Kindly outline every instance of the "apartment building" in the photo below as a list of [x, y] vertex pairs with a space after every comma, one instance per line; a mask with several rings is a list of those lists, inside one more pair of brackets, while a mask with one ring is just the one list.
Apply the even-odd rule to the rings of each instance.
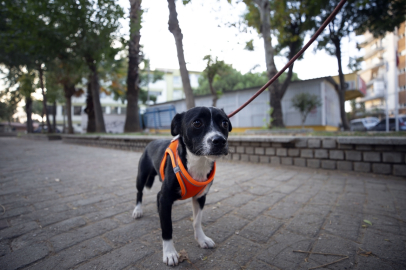
[[406, 84], [405, 59], [406, 55], [405, 44], [405, 23], [402, 23], [393, 33], [387, 33], [384, 37], [376, 38], [369, 32], [364, 33], [365, 41], [358, 45], [366, 51], [363, 58], [365, 64], [365, 68], [357, 73], [366, 82], [366, 93], [365, 97], [356, 99], [358, 103], [364, 102], [365, 106], [366, 112], [378, 116], [384, 116], [387, 108], [389, 116], [394, 116], [397, 109], [401, 113], [406, 113]]

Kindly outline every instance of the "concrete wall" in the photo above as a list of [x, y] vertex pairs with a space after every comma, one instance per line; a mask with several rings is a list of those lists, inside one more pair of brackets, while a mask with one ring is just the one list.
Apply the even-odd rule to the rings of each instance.
[[[306, 119], [305, 126], [329, 126], [338, 127], [340, 122], [338, 95], [334, 89], [333, 85], [323, 78], [311, 80], [292, 82], [286, 92], [282, 100], [282, 108], [285, 126], [301, 126], [301, 120], [300, 113], [291, 106], [291, 99], [298, 93], [306, 92], [317, 95], [321, 98], [323, 105], [317, 108], [310, 113]], [[231, 118], [233, 128], [250, 128], [254, 127], [258, 128], [265, 127], [269, 120], [269, 91], [264, 91], [253, 101], [239, 113]], [[242, 90], [225, 92], [217, 102], [217, 108], [223, 108], [228, 115], [242, 105], [257, 92], [260, 88], [251, 88]], [[205, 96], [196, 96], [195, 99], [196, 106], [212, 106], [212, 98], [209, 94]], [[160, 106], [164, 104], [174, 104], [177, 113], [186, 111], [186, 107], [185, 100], [176, 100], [168, 103], [158, 104], [152, 106]]]
[[[235, 161], [305, 167], [320, 169], [350, 171], [391, 175], [406, 177], [406, 138], [380, 137], [371, 138], [365, 137], [313, 137], [277, 136], [272, 137], [258, 136], [229, 136], [229, 155], [223, 159]], [[134, 151], [142, 151], [151, 140], [166, 138], [161, 136], [92, 136], [62, 135], [63, 142]]]

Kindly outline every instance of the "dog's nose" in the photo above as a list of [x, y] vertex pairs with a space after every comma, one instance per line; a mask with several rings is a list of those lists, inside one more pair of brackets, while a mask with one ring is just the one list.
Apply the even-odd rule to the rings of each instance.
[[211, 143], [216, 146], [224, 146], [226, 143], [226, 139], [220, 136], [216, 136], [212, 138], [211, 139]]

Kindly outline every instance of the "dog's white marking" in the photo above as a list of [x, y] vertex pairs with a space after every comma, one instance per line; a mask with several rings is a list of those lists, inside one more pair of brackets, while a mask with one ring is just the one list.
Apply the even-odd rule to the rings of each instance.
[[178, 265], [178, 254], [174, 246], [172, 238], [171, 240], [163, 240], [163, 262], [167, 265], [171, 266]]
[[215, 246], [215, 242], [210, 238], [205, 235], [202, 229], [201, 223], [202, 219], [202, 211], [196, 197], [192, 197], [193, 213], [193, 222], [194, 232], [195, 238], [199, 244], [201, 248], [214, 248]]
[[212, 109], [210, 109], [214, 107], [210, 107], [209, 109], [211, 116], [210, 122], [210, 126], [208, 130], [208, 132], [204, 137], [202, 141], [202, 149], [201, 153], [202, 155], [206, 155], [211, 152], [211, 149], [212, 145], [208, 142], [210, 141], [215, 137], [217, 136], [222, 137], [225, 141], [226, 139], [222, 133], [214, 128], [213, 118], [212, 113]]
[[186, 157], [187, 161], [187, 166], [189, 174], [197, 181], [202, 181], [202, 182], [207, 180], [207, 176], [210, 172], [213, 166], [213, 162], [215, 161], [215, 156], [199, 156], [195, 155], [189, 151], [186, 146], [187, 153]]
[[134, 219], [139, 218], [141, 218], [143, 215], [142, 204], [140, 201], [136, 206], [133, 211], [132, 216]]

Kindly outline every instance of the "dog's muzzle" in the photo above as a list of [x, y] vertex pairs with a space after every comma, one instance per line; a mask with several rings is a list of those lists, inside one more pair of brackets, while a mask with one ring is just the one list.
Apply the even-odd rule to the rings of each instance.
[[228, 153], [228, 148], [227, 141], [224, 137], [216, 135], [207, 139], [207, 145], [209, 146], [210, 152], [209, 150], [210, 154], [208, 155], [227, 155]]

